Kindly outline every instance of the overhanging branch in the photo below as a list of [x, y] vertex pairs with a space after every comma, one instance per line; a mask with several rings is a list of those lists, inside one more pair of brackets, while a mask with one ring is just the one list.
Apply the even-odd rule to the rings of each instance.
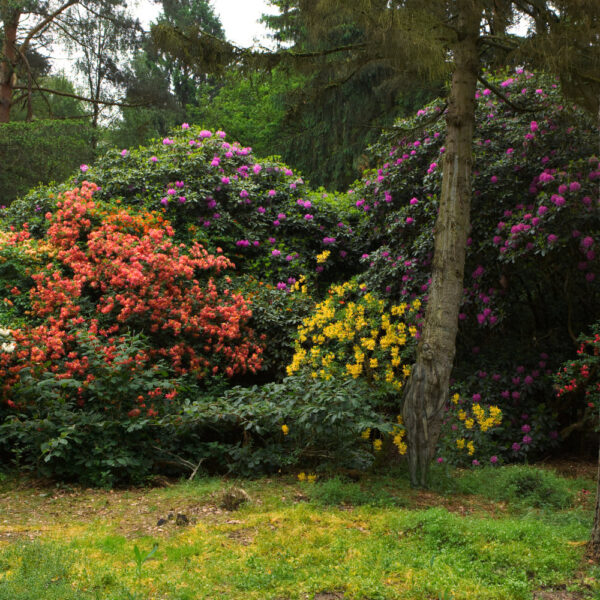
[[[31, 91], [36, 91], [44, 93], [48, 93], [61, 96], [73, 98], [81, 101], [108, 106], [116, 106], [126, 108], [133, 108], [146, 106], [150, 103], [138, 103], [132, 104], [119, 101], [115, 101], [96, 99], [91, 98], [68, 92], [39, 87], [33, 87]], [[15, 86], [14, 89], [23, 90], [27, 90], [29, 86]]]

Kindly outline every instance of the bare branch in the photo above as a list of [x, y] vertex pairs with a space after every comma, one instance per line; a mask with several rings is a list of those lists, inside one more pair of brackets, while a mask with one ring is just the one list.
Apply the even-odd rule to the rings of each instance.
[[20, 46], [21, 50], [25, 53], [33, 37], [42, 32], [47, 26], [51, 24], [54, 19], [72, 5], [76, 4], [80, 0], [68, 0], [68, 1], [44, 19], [35, 27], [30, 30], [25, 39]]

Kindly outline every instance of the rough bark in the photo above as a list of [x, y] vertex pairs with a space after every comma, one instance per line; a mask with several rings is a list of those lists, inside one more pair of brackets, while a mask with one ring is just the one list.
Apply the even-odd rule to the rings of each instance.
[[4, 24], [4, 36], [0, 58], [0, 123], [7, 123], [10, 119], [10, 112], [12, 105], [12, 101], [14, 85], [14, 68], [17, 63], [17, 51], [16, 44], [19, 16], [17, 15], [9, 19], [5, 19]]
[[422, 337], [417, 350], [417, 358], [405, 390], [403, 405], [403, 417], [407, 431], [410, 477], [412, 486], [426, 486], [429, 465], [433, 458], [442, 423], [443, 408], [447, 401], [450, 375], [454, 359], [459, 309], [463, 293], [463, 276], [468, 233], [471, 193], [472, 146], [475, 115], [475, 94], [479, 65], [478, 42], [482, 10], [477, 0], [460, 0], [456, 2], [457, 40], [453, 46], [454, 66], [447, 112], [447, 131], [443, 164], [443, 176], [439, 212], [434, 231], [434, 250], [432, 280], [427, 304]]
[[597, 479], [597, 490], [595, 508], [595, 515], [594, 522], [588, 547], [588, 554], [595, 562], [600, 562], [600, 452], [599, 454], [598, 470]]

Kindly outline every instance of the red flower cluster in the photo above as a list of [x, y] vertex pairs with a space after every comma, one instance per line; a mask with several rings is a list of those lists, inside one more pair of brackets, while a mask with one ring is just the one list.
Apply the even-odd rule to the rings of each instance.
[[[56, 260], [34, 276], [35, 286], [30, 293], [34, 310], [45, 322], [41, 325], [12, 333], [17, 346], [15, 353], [0, 355], [0, 370], [5, 398], [18, 380], [20, 371], [27, 368], [55, 373], [57, 379], [85, 376], [88, 365], [87, 358], [78, 352], [78, 331], [93, 340], [100, 340], [105, 363], [110, 364], [121, 356], [116, 348], [120, 336], [131, 332], [143, 334], [150, 341], [151, 351], [137, 353], [132, 370], [152, 363], [162, 357], [172, 364], [173, 375], [189, 373], [200, 379], [209, 374], [222, 373], [229, 377], [249, 370], [253, 372], [260, 368], [262, 348], [255, 342], [252, 330], [247, 325], [251, 312], [246, 299], [226, 288], [220, 292], [214, 278], [233, 265], [226, 257], [211, 255], [196, 242], [190, 249], [173, 244], [171, 226], [153, 213], [133, 214], [124, 209], [102, 210], [91, 200], [97, 185], [85, 181], [82, 186], [64, 194], [55, 213], [47, 215], [52, 223], [48, 231], [48, 241], [57, 249]], [[27, 234], [14, 238], [15, 244], [27, 238]]]
[[594, 337], [588, 337], [583, 339], [577, 351], [578, 359], [565, 364], [555, 376], [557, 397], [578, 391], [584, 393], [588, 407], [600, 406], [600, 333], [595, 333]]

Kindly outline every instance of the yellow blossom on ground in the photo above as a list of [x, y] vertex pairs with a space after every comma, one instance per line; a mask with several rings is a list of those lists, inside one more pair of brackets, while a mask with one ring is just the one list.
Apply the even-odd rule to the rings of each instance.
[[306, 474], [303, 472], [302, 472], [297, 475], [298, 479], [298, 480], [302, 482], [306, 480]]
[[314, 483], [316, 481], [317, 477], [315, 474], [309, 474], [307, 477], [307, 481], [310, 483]]

